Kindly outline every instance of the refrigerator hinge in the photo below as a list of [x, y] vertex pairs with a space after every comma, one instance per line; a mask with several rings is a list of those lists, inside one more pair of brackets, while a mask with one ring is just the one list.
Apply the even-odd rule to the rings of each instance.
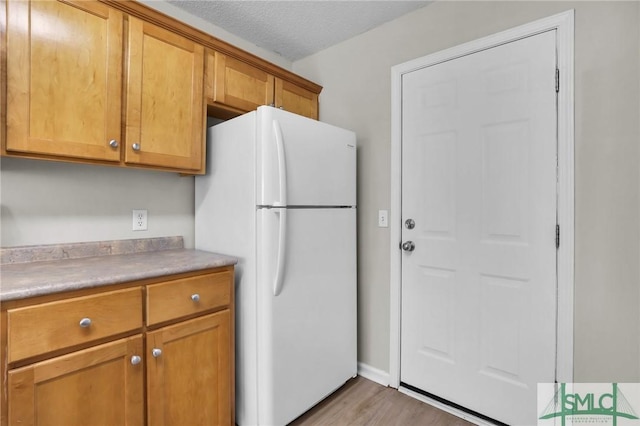
[[556, 226], [556, 248], [558, 249], [560, 246], [560, 227], [558, 223]]
[[558, 68], [556, 68], [555, 73], [556, 89], [556, 93], [559, 93], [560, 87], [560, 72]]

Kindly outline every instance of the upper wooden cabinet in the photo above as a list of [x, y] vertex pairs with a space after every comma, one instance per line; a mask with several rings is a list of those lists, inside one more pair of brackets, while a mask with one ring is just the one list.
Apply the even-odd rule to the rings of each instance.
[[136, 18], [129, 17], [127, 88], [125, 163], [138, 164], [197, 171], [202, 168], [205, 107], [203, 96], [204, 47], [190, 40]]
[[123, 13], [98, 2], [82, 1], [61, 2], [57, 1], [8, 1], [7, 8], [7, 151], [119, 162], [120, 150], [109, 145], [111, 140], [119, 141], [121, 133], [121, 97]]
[[218, 52], [207, 51], [206, 58], [206, 82], [205, 86], [207, 102], [212, 105], [225, 107], [229, 109], [235, 109], [239, 113], [253, 110], [262, 105], [271, 105], [274, 101], [274, 77], [266, 72], [255, 67]]
[[0, 155], [119, 166], [148, 168], [192, 174], [205, 173], [205, 144], [206, 114], [225, 119], [256, 109], [259, 105], [272, 105], [312, 118], [318, 119], [318, 96], [322, 87], [163, 14], [135, 0], [6, 0], [0, 7]]
[[318, 94], [305, 89], [290, 82], [277, 78], [275, 81], [275, 106], [313, 119], [318, 119]]
[[[206, 113], [203, 95], [204, 47], [190, 40], [96, 1], [12, 1], [7, 2], [7, 139], [4, 152], [11, 154], [53, 159], [75, 159], [147, 167], [191, 173], [203, 172], [204, 121]], [[128, 39], [125, 47], [124, 39], [125, 21], [128, 21]]]
[[318, 120], [318, 94], [286, 80], [277, 77], [257, 67], [215, 51], [207, 51], [205, 63], [205, 95], [211, 114], [227, 118], [253, 110], [262, 105], [272, 105], [279, 108]]

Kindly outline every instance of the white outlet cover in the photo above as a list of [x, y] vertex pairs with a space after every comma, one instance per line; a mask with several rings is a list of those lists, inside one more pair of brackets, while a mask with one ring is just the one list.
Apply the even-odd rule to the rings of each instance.
[[148, 229], [147, 218], [147, 209], [133, 209], [132, 212], [132, 231], [145, 231]]

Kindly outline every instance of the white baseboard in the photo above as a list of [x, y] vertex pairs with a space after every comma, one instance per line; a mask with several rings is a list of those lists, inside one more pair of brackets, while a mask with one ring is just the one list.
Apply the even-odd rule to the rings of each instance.
[[358, 375], [384, 386], [388, 386], [390, 382], [390, 375], [386, 372], [368, 365], [364, 363], [358, 362]]

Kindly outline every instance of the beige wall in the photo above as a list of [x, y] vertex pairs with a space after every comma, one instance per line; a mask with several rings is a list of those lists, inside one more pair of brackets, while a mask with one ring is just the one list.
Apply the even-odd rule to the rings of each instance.
[[[194, 177], [181, 177], [176, 173], [171, 173], [98, 166], [93, 166], [11, 158], [2, 158], [0, 162], [0, 246], [5, 247], [26, 245], [169, 236], [183, 236], [186, 247], [194, 247]], [[148, 230], [132, 232], [132, 209], [148, 209]]]
[[[575, 347], [574, 368], [576, 381], [640, 381], [639, 346], [640, 333], [638, 312], [640, 269], [639, 197], [640, 193], [639, 159], [640, 71], [640, 2], [436, 2], [436, 3], [293, 64], [294, 71], [323, 85], [320, 114], [322, 120], [354, 130], [358, 134], [359, 274], [359, 361], [387, 372], [389, 366], [389, 230], [377, 227], [377, 210], [389, 208], [390, 201], [390, 68], [394, 65], [569, 9], [575, 9], [575, 134], [576, 181], [575, 296]], [[396, 212], [391, 211], [390, 220], [397, 220]]]

